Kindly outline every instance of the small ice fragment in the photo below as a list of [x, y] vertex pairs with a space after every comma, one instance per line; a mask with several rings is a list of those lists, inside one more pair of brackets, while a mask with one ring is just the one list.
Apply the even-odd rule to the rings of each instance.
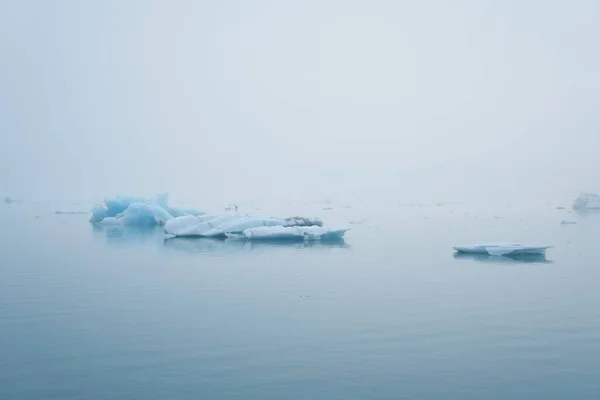
[[4, 199], [4, 202], [7, 203], [13, 203], [14, 201], [10, 196], [6, 196]]
[[453, 247], [457, 252], [478, 254], [501, 255], [544, 254], [545, 254], [545, 251], [553, 246], [547, 245], [526, 245], [511, 243], [490, 243], [488, 244], [462, 245]]
[[561, 220], [560, 224], [565, 225], [577, 224], [577, 222], [576, 221], [566, 220]]

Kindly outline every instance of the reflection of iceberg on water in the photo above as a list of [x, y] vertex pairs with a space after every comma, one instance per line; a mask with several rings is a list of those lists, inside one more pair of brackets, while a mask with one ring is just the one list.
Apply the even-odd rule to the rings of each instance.
[[453, 255], [455, 259], [468, 259], [479, 262], [486, 263], [544, 263], [548, 264], [553, 262], [546, 259], [546, 254], [525, 254], [503, 255], [499, 256], [482, 253], [471, 253], [457, 252]]
[[133, 225], [117, 225], [113, 226], [101, 224], [93, 224], [93, 235], [95, 239], [102, 241], [109, 245], [124, 246], [133, 245], [137, 245], [154, 242], [160, 244], [163, 240], [163, 235], [161, 230], [159, 229]]
[[538, 254], [544, 255], [547, 249], [553, 247], [549, 245], [526, 245], [510, 243], [491, 243], [487, 244], [462, 245], [453, 247], [458, 253], [479, 254], [501, 256], [535, 255]]

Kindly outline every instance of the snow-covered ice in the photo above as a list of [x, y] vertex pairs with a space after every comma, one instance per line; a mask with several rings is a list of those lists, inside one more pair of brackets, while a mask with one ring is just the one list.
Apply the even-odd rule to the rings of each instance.
[[255, 240], [297, 240], [312, 241], [341, 240], [348, 229], [334, 229], [316, 226], [296, 226], [292, 227], [276, 226], [271, 227], [261, 227], [246, 229], [240, 234], [228, 234], [227, 236], [231, 238], [235, 238]]
[[548, 245], [526, 245], [511, 243], [489, 243], [485, 244], [463, 245], [453, 247], [457, 252], [478, 254], [501, 255], [514, 255], [537, 254], [545, 254], [545, 250], [554, 246]]
[[228, 213], [226, 214], [218, 215], [214, 215], [207, 219], [202, 216], [191, 216], [191, 215], [173, 218], [166, 223], [164, 228], [165, 234], [183, 237], [201, 237], [205, 236], [205, 233], [218, 227], [223, 224], [246, 217], [244, 214]]
[[274, 217], [266, 218], [254, 217], [246, 214], [230, 213], [220, 215], [211, 215], [208, 219], [204, 216], [186, 216], [174, 218], [168, 221], [165, 225], [164, 230], [166, 234], [183, 237], [224, 237], [228, 234], [239, 234], [248, 229], [262, 227], [279, 227], [304, 226], [321, 227], [323, 223], [321, 220], [314, 218], [301, 217], [279, 218]]
[[574, 201], [572, 207], [575, 210], [583, 211], [584, 210], [600, 210], [600, 196], [594, 193], [581, 193]]

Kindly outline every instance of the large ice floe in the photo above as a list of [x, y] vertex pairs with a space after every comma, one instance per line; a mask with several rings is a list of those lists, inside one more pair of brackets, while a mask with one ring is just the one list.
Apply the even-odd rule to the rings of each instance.
[[90, 222], [103, 225], [124, 225], [147, 226], [164, 225], [164, 231], [167, 237], [194, 237], [243, 239], [325, 241], [342, 239], [347, 229], [332, 229], [323, 227], [323, 223], [319, 218], [299, 217], [280, 218], [276, 217], [259, 217], [231, 211], [218, 214], [207, 214], [197, 210], [176, 208], [167, 205], [167, 195], [160, 195], [151, 201], [142, 197], [122, 196], [105, 199], [103, 205], [94, 207]]
[[[323, 223], [320, 219], [301, 217], [279, 218], [275, 217], [265, 218], [256, 217], [245, 214], [231, 213], [217, 215], [184, 216], [171, 219], [165, 225], [164, 230], [167, 235], [182, 237], [254, 237], [260, 232], [270, 238], [279, 239], [274, 233], [281, 229], [288, 228], [296, 228], [327, 229], [322, 227]], [[252, 230], [260, 230], [255, 232]]]
[[110, 225], [119, 225], [117, 224], [148, 226], [164, 225], [168, 221], [176, 217], [190, 215], [201, 215], [205, 213], [192, 209], [184, 209], [169, 206], [167, 194], [159, 194], [152, 200], [141, 197], [129, 196], [119, 196], [111, 198], [106, 198], [103, 205], [95, 206], [92, 210], [92, 215], [89, 222]]
[[545, 250], [554, 246], [548, 245], [526, 245], [510, 243], [490, 243], [488, 244], [482, 244], [466, 245], [454, 246], [453, 249], [460, 253], [485, 254], [499, 256], [505, 256], [545, 254]]
[[600, 210], [600, 196], [596, 194], [592, 193], [581, 193], [574, 201], [572, 207], [573, 209], [578, 211], [593, 210]]

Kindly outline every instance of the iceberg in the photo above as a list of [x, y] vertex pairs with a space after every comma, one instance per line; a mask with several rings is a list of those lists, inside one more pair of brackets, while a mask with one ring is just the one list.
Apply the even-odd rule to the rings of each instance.
[[499, 256], [506, 256], [544, 254], [547, 249], [554, 246], [548, 245], [526, 245], [510, 243], [491, 243], [487, 244], [462, 245], [453, 247], [454, 250], [460, 253], [485, 254]]
[[167, 200], [167, 194], [158, 194], [154, 200], [149, 200], [142, 197], [130, 196], [118, 196], [111, 198], [106, 198], [103, 205], [98, 205], [93, 208], [90, 222], [108, 224], [112, 225], [117, 224], [148, 226], [163, 225], [168, 221], [175, 217], [190, 215], [194, 215], [198, 216], [204, 214], [203, 212], [191, 209], [183, 209], [169, 206]]
[[[90, 222], [101, 225], [125, 225], [145, 227], [164, 226], [164, 232], [167, 237], [206, 237], [211, 238], [242, 237], [246, 235], [253, 238], [257, 238], [261, 235], [268, 239], [283, 239], [326, 240], [330, 238], [341, 238], [347, 230], [334, 230], [323, 228], [323, 221], [317, 218], [296, 216], [286, 218], [274, 217], [257, 217], [232, 211], [226, 213], [208, 214], [197, 210], [180, 208], [169, 206], [167, 194], [159, 194], [152, 200], [134, 196], [118, 196], [105, 199], [102, 205], [98, 205], [93, 208]], [[260, 228], [272, 228], [274, 229], [261, 231]]]
[[600, 196], [596, 194], [592, 193], [582, 193], [575, 199], [572, 208], [579, 211], [590, 210], [600, 210]]
[[258, 240], [288, 240], [311, 241], [341, 240], [348, 229], [334, 229], [315, 226], [294, 226], [290, 227], [280, 226], [276, 226], [268, 227], [264, 226], [244, 230], [241, 234], [235, 234], [229, 233], [226, 237], [239, 239]]

